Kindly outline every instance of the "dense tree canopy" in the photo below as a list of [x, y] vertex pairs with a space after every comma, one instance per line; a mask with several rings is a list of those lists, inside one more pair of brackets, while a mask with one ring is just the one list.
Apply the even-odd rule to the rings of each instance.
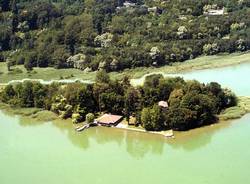
[[[220, 113], [223, 109], [237, 105], [237, 99], [233, 93], [227, 89], [222, 89], [218, 83], [213, 82], [205, 85], [196, 81], [185, 81], [181, 78], [164, 78], [160, 75], [156, 75], [148, 76], [143, 86], [139, 87], [135, 87], [131, 86], [127, 77], [120, 81], [115, 80], [111, 80], [106, 72], [100, 71], [97, 75], [95, 84], [85, 84], [79, 83], [42, 85], [38, 83], [26, 82], [13, 85], [9, 85], [0, 93], [0, 100], [11, 105], [25, 107], [35, 107], [47, 109], [59, 114], [63, 118], [67, 118], [72, 117], [75, 123], [81, 121], [86, 117], [89, 122], [93, 120], [93, 114], [97, 114], [101, 112], [111, 113], [115, 114], [122, 115], [128, 120], [132, 117], [136, 118], [136, 125], [140, 124], [147, 130], [158, 131], [167, 129], [184, 130], [201, 126], [216, 122], [216, 115]], [[158, 103], [163, 101], [169, 105], [164, 107]]]
[[[159, 1], [139, 0], [130, 0], [125, 2], [124, 0], [111, 0], [107, 1], [93, 0], [40, 0], [36, 1], [18, 0], [0, 0], [0, 52], [4, 52], [5, 58], [11, 57], [14, 64], [23, 64], [18, 62], [18, 58], [26, 56], [29, 51], [36, 55], [35, 61], [28, 59], [25, 61], [28, 70], [35, 66], [43, 67], [52, 66], [59, 68], [71, 67], [78, 66], [80, 62], [82, 66], [81, 69], [95, 70], [102, 69], [109, 71], [120, 70], [142, 66], [157, 66], [164, 65], [179, 61], [183, 61], [204, 54], [209, 55], [221, 52], [229, 52], [244, 51], [250, 49], [250, 0], [163, 0]], [[67, 62], [69, 57], [78, 54], [83, 54], [85, 59], [78, 60], [78, 59], [73, 60], [77, 65], [71, 65]]]

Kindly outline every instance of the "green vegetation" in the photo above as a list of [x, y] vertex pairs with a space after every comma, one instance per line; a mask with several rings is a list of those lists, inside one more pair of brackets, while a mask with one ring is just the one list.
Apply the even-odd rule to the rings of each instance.
[[[80, 1], [76, 0], [40, 0], [36, 1], [18, 0], [0, 0], [0, 62], [5, 62], [5, 66], [11, 74], [22, 76], [21, 70], [12, 71], [12, 66], [21, 65], [31, 73], [34, 67], [52, 67], [57, 69], [66, 68], [74, 68], [86, 71], [93, 71], [104, 69], [109, 72], [140, 67], [158, 67], [188, 60], [203, 55], [212, 55], [225, 52], [229, 53], [247, 51], [250, 47], [250, 0], [244, 0], [163, 0], [159, 1], [139, 0], [111, 0], [107, 1], [93, 0]], [[76, 74], [70, 72], [68, 76]]]
[[219, 116], [220, 119], [222, 120], [235, 119], [240, 118], [247, 113], [249, 113], [250, 111], [250, 97], [238, 97], [238, 105], [233, 107], [231, 107], [223, 111]]
[[[41, 85], [40, 83], [30, 82], [19, 83], [14, 85], [7, 85], [1, 93], [1, 101], [16, 107], [29, 107], [42, 108], [54, 112], [64, 119], [72, 117], [74, 124], [85, 120], [89, 123], [93, 121], [94, 115], [103, 112], [124, 115], [128, 121], [131, 117], [136, 118], [136, 125], [140, 124], [147, 130], [154, 131], [158, 131], [170, 129], [179, 130], [185, 130], [213, 123], [217, 121], [217, 115], [225, 109], [236, 105], [237, 101], [236, 97], [230, 90], [222, 89], [218, 83], [212, 82], [206, 85], [195, 81], [185, 81], [181, 78], [165, 78], [161, 75], [154, 75], [147, 77], [143, 86], [135, 87], [131, 85], [128, 77], [125, 77], [121, 80], [111, 80], [108, 74], [104, 71], [99, 71], [96, 76], [96, 80], [94, 84], [84, 84], [80, 83], [64, 84], [54, 83], [50, 85]], [[163, 106], [157, 103], [163, 101], [169, 105]]]
[[95, 116], [93, 113], [89, 113], [85, 116], [87, 117], [85, 118], [87, 123], [89, 123], [89, 124], [94, 122]]
[[[141, 67], [133, 69], [127, 69], [121, 72], [111, 72], [110, 77], [114, 79], [121, 79], [127, 75], [134, 79], [141, 77], [146, 74], [153, 73], [162, 72], [168, 74], [172, 73], [185, 72], [185, 71], [202, 69], [222, 67], [230, 65], [234, 65], [245, 62], [249, 62], [250, 52], [246, 52], [244, 53], [238, 53], [228, 54], [209, 56], [204, 56], [184, 62], [179, 63], [175, 63], [170, 66], [169, 65], [155, 68], [156, 67]], [[14, 74], [13, 73], [10, 75], [5, 63], [0, 63], [0, 73], [1, 83], [6, 83], [12, 80], [20, 80], [25, 78], [36, 79], [41, 79], [49, 81], [49, 80], [68, 79], [80, 79], [93, 81], [94, 77], [95, 79], [96, 72], [84, 72], [80, 70], [71, 68], [65, 69], [61, 69], [59, 70], [51, 67], [45, 68], [33, 68], [32, 72], [25, 72], [25, 68], [20, 65], [13, 66], [12, 69], [16, 69], [17, 68], [23, 71], [22, 73]], [[143, 81], [139, 81], [139, 84], [142, 84]], [[134, 84], [134, 81], [131, 82]]]
[[43, 111], [40, 111], [36, 113], [31, 115], [30, 117], [36, 120], [37, 121], [43, 122], [47, 122], [52, 121], [58, 119], [58, 116], [54, 113], [50, 111], [46, 110], [41, 110]]
[[52, 121], [60, 118], [54, 113], [50, 111], [39, 108], [29, 108], [15, 107], [8, 105], [10, 104], [1, 103], [0, 101], [0, 106], [1, 110], [5, 110], [9, 113], [16, 115], [18, 115], [31, 118], [36, 121], [39, 122], [47, 122]]

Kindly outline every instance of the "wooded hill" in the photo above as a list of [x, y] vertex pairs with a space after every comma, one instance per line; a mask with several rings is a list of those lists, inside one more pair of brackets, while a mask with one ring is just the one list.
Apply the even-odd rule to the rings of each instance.
[[128, 1], [120, 0], [0, 0], [0, 61], [6, 61], [9, 67], [16, 64], [24, 64], [27, 70], [31, 70], [35, 66], [43, 67], [52, 66], [56, 68], [62, 68], [73, 67], [88, 71], [103, 69], [107, 71], [115, 71], [142, 66], [158, 66], [170, 64], [174, 62], [187, 60], [203, 54], [210, 55], [222, 52], [230, 52], [244, 51], [250, 49], [250, 0], [158, 0], [154, 1], [146, 0], [132, 0]]

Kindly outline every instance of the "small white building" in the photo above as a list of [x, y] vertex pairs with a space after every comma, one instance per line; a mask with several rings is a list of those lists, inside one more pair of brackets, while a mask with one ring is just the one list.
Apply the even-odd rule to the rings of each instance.
[[205, 12], [204, 11], [204, 15], [224, 15], [225, 14], [225, 10], [224, 7], [221, 9], [210, 9]]
[[123, 7], [124, 6], [127, 8], [131, 7], [135, 7], [137, 5], [135, 3], [131, 3], [131, 2], [126, 1], [123, 3]]
[[163, 108], [168, 108], [169, 106], [168, 107], [168, 102], [164, 101], [159, 101], [158, 103], [158, 107], [159, 106]]

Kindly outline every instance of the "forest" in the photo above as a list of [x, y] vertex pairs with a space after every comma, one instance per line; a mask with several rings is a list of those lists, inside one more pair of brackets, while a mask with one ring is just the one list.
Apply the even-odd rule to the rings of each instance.
[[[73, 122], [77, 123], [97, 117], [102, 113], [109, 113], [121, 115], [129, 122], [132, 117], [136, 119], [136, 126], [142, 125], [146, 130], [157, 131], [171, 129], [182, 131], [214, 123], [217, 121], [217, 116], [222, 111], [227, 108], [237, 105], [237, 98], [230, 90], [221, 88], [219, 84], [215, 82], [204, 84], [194, 80], [186, 81], [179, 77], [175, 78], [165, 78], [159, 74], [150, 76], [145, 79], [144, 85], [135, 87], [131, 86], [129, 78], [125, 77], [121, 80], [111, 80], [108, 74], [104, 71], [98, 71], [95, 83], [91, 84], [76, 83], [66, 84], [55, 83], [48, 85], [43, 85], [39, 83], [27, 81], [23, 83], [19, 83], [6, 86], [0, 94], [0, 101], [8, 104], [14, 107], [36, 107], [52, 111], [59, 115], [62, 119], [72, 118]], [[168, 104], [165, 108], [159, 105], [159, 101], [163, 101]]]
[[34, 67], [76, 68], [86, 71], [94, 71], [103, 69], [107, 71], [119, 71], [128, 68], [169, 65], [175, 62], [180, 62], [203, 55], [211, 55], [225, 52], [229, 53], [250, 50], [250, 0], [158, 0], [154, 1], [146, 0], [24, 0], [0, 0], [0, 62], [5, 62], [9, 70], [14, 65], [24, 65], [29, 72]]

